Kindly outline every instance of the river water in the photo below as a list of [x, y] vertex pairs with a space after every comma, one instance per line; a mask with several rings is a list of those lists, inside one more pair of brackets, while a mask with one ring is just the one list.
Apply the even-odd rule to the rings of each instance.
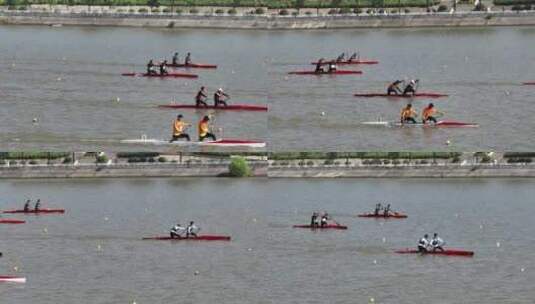
[[[232, 95], [234, 103], [269, 104], [269, 113], [219, 113], [215, 116], [217, 128], [222, 128], [225, 137], [269, 141], [272, 150], [314, 150], [333, 151], [366, 150], [483, 150], [534, 150], [535, 124], [534, 87], [518, 85], [525, 81], [535, 81], [535, 72], [532, 67], [535, 60], [535, 27], [503, 28], [331, 30], [289, 31], [200, 30], [72, 27], [1, 26], [0, 33], [3, 42], [0, 46], [0, 125], [0, 150], [40, 149], [73, 150], [134, 150], [158, 148], [119, 144], [120, 139], [136, 138], [143, 134], [157, 138], [168, 138], [172, 120], [177, 112], [156, 109], [155, 105], [170, 101], [191, 102], [198, 87], [205, 84], [211, 92], [222, 86]], [[473, 129], [365, 128], [359, 123], [378, 119], [396, 120], [402, 106], [407, 102], [378, 99], [359, 99], [352, 96], [355, 92], [384, 92], [388, 82], [399, 78], [417, 78], [421, 80], [420, 90], [450, 94], [449, 98], [434, 101], [438, 109], [446, 113], [444, 119], [479, 123], [481, 127]], [[170, 79], [166, 80], [120, 77], [121, 71], [143, 71], [146, 59], [168, 57], [175, 51], [193, 51], [195, 61], [219, 64], [218, 70], [191, 70], [201, 76], [196, 80]], [[359, 49], [363, 58], [380, 60], [380, 64], [360, 67], [365, 73], [359, 76], [289, 76], [286, 72], [314, 68], [307, 63], [321, 56], [327, 57]], [[187, 120], [195, 122], [205, 113], [185, 112]], [[418, 111], [431, 100], [413, 101]]]
[[[64, 207], [65, 215], [20, 216], [29, 222], [23, 225], [1, 225], [0, 230], [0, 248], [3, 253], [0, 274], [12, 274], [15, 266], [29, 281], [23, 285], [0, 284], [0, 294], [6, 303], [205, 303], [368, 303], [372, 297], [378, 303], [533, 303], [532, 283], [535, 278], [535, 239], [532, 232], [533, 199], [535, 192], [532, 179], [489, 179], [483, 180], [365, 179], [307, 180], [258, 178], [245, 180], [225, 179], [139, 179], [3, 181], [0, 186], [2, 210], [21, 206], [26, 198], [41, 198], [50, 207]], [[139, 240], [144, 236], [164, 234], [177, 219], [183, 223], [193, 218], [205, 233], [231, 235], [233, 241], [196, 243]], [[422, 234], [438, 232], [450, 246], [475, 251], [474, 258], [406, 255], [395, 255], [393, 249], [413, 246]], [[349, 226], [347, 231], [311, 231], [290, 228], [295, 224], [307, 223], [313, 210], [327, 210], [342, 224]], [[409, 219], [388, 221], [356, 218], [355, 214], [371, 210], [377, 201], [392, 203], [394, 209], [408, 213]]]

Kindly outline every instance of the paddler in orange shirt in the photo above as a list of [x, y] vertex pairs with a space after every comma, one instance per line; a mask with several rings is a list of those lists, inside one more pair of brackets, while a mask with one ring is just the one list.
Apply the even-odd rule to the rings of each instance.
[[412, 108], [412, 104], [408, 103], [407, 106], [402, 109], [401, 114], [400, 122], [403, 124], [406, 123], [417, 123], [414, 117], [417, 116], [417, 112]]
[[182, 120], [183, 116], [182, 114], [179, 114], [173, 124], [173, 131], [172, 138], [169, 143], [171, 143], [180, 139], [184, 138], [188, 141], [190, 141], [190, 136], [186, 133], [184, 132], [187, 127], [192, 125]]
[[430, 121], [436, 124], [437, 122], [436, 116], [439, 115], [443, 115], [443, 113], [436, 110], [433, 103], [429, 103], [429, 105], [423, 109], [422, 114], [422, 123], [425, 124], [429, 121]]
[[210, 138], [214, 141], [216, 141], [216, 139], [215, 135], [209, 132], [210, 129], [209, 124], [210, 119], [208, 116], [204, 116], [202, 120], [200, 121], [198, 125], [199, 141], [203, 142], [205, 138]]

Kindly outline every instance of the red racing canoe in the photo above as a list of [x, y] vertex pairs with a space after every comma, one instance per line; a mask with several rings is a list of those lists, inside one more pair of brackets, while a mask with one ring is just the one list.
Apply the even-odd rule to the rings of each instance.
[[162, 240], [183, 241], [230, 241], [232, 237], [228, 236], [208, 235], [199, 235], [196, 237], [190, 237], [188, 238], [184, 237], [176, 238], [172, 238], [169, 236], [161, 236], [147, 237], [143, 237], [142, 240]]
[[201, 106], [182, 104], [170, 104], [168, 105], [158, 105], [159, 108], [182, 109], [208, 110], [217, 110], [240, 111], [267, 111], [269, 107], [260, 105], [240, 104], [234, 104], [226, 106], [218, 106], [216, 107], [212, 105], [206, 106]]
[[447, 96], [449, 95], [445, 94], [426, 92], [421, 92], [413, 95], [391, 95], [380, 93], [368, 93], [354, 94], [355, 97], [372, 98], [378, 97], [387, 98], [434, 98], [449, 97]]
[[310, 225], [294, 225], [293, 228], [298, 228], [315, 229], [334, 229], [343, 230], [347, 230], [348, 228], [347, 226], [332, 224], [328, 224], [330, 225], [320, 226], [314, 227]]
[[387, 219], [392, 218], [396, 219], [407, 218], [408, 216], [404, 214], [399, 213], [395, 212], [397, 213], [390, 214], [387, 216], [385, 216], [381, 214], [375, 215], [377, 214], [371, 213], [360, 214], [356, 215], [359, 217], [368, 218], [376, 218]]
[[0, 219], [0, 224], [24, 224], [25, 222], [24, 220], [12, 219]]
[[341, 70], [340, 70], [336, 70], [336, 71], [329, 72], [327, 71], [323, 72], [309, 71], [296, 71], [288, 72], [288, 74], [295, 75], [347, 75], [358, 74], [362, 74], [362, 71]]
[[[336, 62], [335, 60], [330, 60], [332, 61], [326, 61], [322, 62], [322, 65], [327, 65], [333, 63], [337, 65], [351, 65], [378, 64], [379, 62], [380, 61], [372, 60], [348, 60], [340, 61]], [[317, 65], [318, 62], [317, 61], [315, 62], [311, 62], [312, 65]]]
[[38, 210], [27, 210], [29, 211], [21, 210], [11, 210], [3, 211], [3, 213], [7, 213], [12, 214], [16, 213], [25, 214], [38, 214], [45, 213], [43, 214], [56, 213], [61, 213], [61, 214], [65, 213], [65, 209], [40, 209]]
[[[473, 251], [469, 251], [457, 249], [446, 249], [448, 250], [440, 251], [430, 251], [426, 253], [423, 254], [428, 255], [438, 255], [457, 256], [473, 256], [474, 252]], [[406, 248], [407, 249], [397, 250], [396, 249], [395, 253], [402, 254], [420, 254], [418, 250]]]
[[24, 277], [9, 276], [5, 275], [0, 275], [0, 282], [4, 282], [21, 283], [26, 283], [26, 278]]
[[166, 65], [169, 67], [180, 68], [195, 68], [212, 69], [216, 69], [217, 67], [217, 65], [209, 64], [199, 64], [192, 63], [188, 64], [170, 64]]
[[180, 73], [170, 73], [163, 75], [157, 74], [137, 73], [124, 73], [120, 74], [123, 76], [140, 77], [161, 78], [198, 78], [198, 75], [194, 74]]
[[524, 82], [523, 85], [535, 85], [535, 82]]

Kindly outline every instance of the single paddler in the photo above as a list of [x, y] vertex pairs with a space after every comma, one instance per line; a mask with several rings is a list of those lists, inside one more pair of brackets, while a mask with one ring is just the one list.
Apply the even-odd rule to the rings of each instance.
[[187, 66], [191, 64], [192, 63], [191, 60], [191, 54], [192, 53], [188, 52], [185, 58], [185, 65]]
[[35, 204], [34, 209], [35, 211], [39, 211], [40, 209], [40, 204], [41, 206], [40, 199], [37, 199], [36, 203]]
[[359, 54], [358, 52], [354, 52], [349, 58], [348, 61], [351, 62], [357, 60], [358, 62]]
[[390, 204], [386, 204], [388, 205], [384, 208], [384, 211], [383, 216], [386, 217], [390, 216]]
[[177, 52], [175, 52], [172, 58], [172, 64], [176, 66], [177, 65], [179, 64], [179, 53]]
[[405, 81], [400, 80], [396, 80], [388, 86], [387, 91], [387, 95], [397, 95], [402, 94], [402, 89], [398, 86], [404, 82]]
[[165, 60], [160, 64], [159, 69], [160, 67], [160, 75], [168, 75], [167, 66], [167, 60]]
[[175, 120], [173, 124], [173, 129], [172, 138], [169, 142], [171, 143], [180, 139], [184, 138], [188, 141], [190, 141], [190, 137], [189, 134], [185, 133], [185, 129], [190, 126], [192, 125], [182, 120], [183, 116], [182, 114], [179, 114]]
[[328, 225], [328, 221], [330, 218], [329, 214], [326, 212], [325, 211], [321, 217], [320, 224], [321, 227], [327, 226]]
[[408, 94], [415, 95], [416, 93], [417, 85], [419, 82], [418, 78], [417, 80], [412, 79], [409, 83], [408, 83], [404, 89], [403, 94], [404, 95], [410, 95]]
[[208, 106], [207, 102], [206, 104], [207, 97], [206, 93], [205, 88], [206, 87], [202, 86], [201, 87], [197, 94], [195, 98], [196, 106], [197, 107]]
[[340, 54], [338, 57], [337, 57], [335, 61], [337, 62], [341, 62], [344, 61], [345, 57], [345, 53]]
[[429, 248], [430, 243], [429, 239], [428, 234], [425, 234], [423, 238], [421, 238], [418, 242], [417, 249], [418, 247], [418, 252], [422, 253], [426, 253], [428, 250], [428, 246]]
[[324, 71], [322, 66], [324, 62], [324, 58], [320, 58], [317, 62], [316, 64], [315, 73], [323, 73]]
[[197, 237], [197, 231], [200, 230], [197, 226], [196, 227], [194, 223], [192, 220], [188, 226], [187, 225], [186, 232], [186, 237], [188, 238], [192, 236], [195, 237]]
[[227, 101], [230, 97], [229, 95], [224, 92], [222, 88], [219, 88], [214, 94], [214, 106], [217, 107], [221, 105], [225, 107], [227, 106], [226, 99]]
[[155, 66], [155, 64], [154, 64], [152, 59], [148, 62], [147, 67], [147, 73], [148, 75], [152, 75], [156, 74], [156, 72], [154, 68]]
[[443, 115], [443, 113], [439, 111], [436, 110], [433, 103], [429, 103], [429, 105], [424, 108], [422, 112], [422, 123], [425, 124], [429, 121], [430, 122], [437, 123], [436, 115]]
[[382, 208], [381, 203], [377, 203], [375, 207], [374, 214], [375, 216], [379, 216], [379, 214]]
[[30, 211], [30, 206], [31, 202], [30, 199], [28, 199], [25, 204], [24, 207], [23, 211], [24, 210], [26, 212]]
[[430, 245], [432, 249], [432, 251], [438, 251], [436, 250], [443, 251], [444, 251], [443, 246], [445, 245], [445, 241], [440, 238], [437, 233], [434, 233], [433, 239], [430, 241]]
[[319, 216], [318, 212], [313, 212], [312, 216], [311, 217], [311, 223], [310, 225], [312, 228], [320, 226], [319, 225], [318, 220], [318, 216]]
[[402, 109], [401, 114], [400, 121], [402, 124], [407, 123], [417, 123], [414, 117], [418, 116], [417, 115], [417, 112], [412, 108], [412, 104], [408, 103], [407, 106]]
[[209, 132], [210, 128], [209, 123], [210, 119], [209, 116], [204, 116], [202, 120], [199, 122], [198, 127], [199, 141], [204, 141], [204, 139], [209, 138], [210, 138], [214, 141], [216, 141], [216, 136], [213, 134]]
[[185, 228], [178, 223], [176, 225], [171, 228], [170, 233], [170, 237], [173, 238], [181, 238], [184, 233], [186, 232], [186, 228]]

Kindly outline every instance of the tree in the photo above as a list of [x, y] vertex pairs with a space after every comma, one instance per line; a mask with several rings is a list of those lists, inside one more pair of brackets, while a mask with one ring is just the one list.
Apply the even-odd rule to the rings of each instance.
[[229, 175], [233, 177], [246, 177], [251, 175], [251, 170], [245, 158], [241, 157], [236, 157], [232, 158], [232, 160], [229, 166]]

